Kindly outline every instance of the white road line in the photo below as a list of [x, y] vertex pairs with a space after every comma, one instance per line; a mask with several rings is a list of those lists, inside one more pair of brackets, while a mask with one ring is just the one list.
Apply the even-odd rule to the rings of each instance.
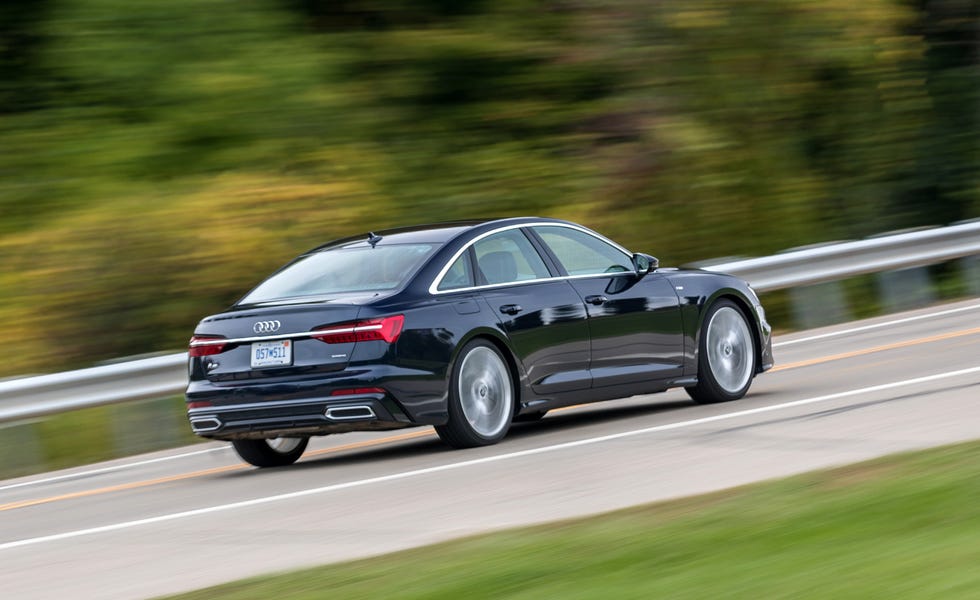
[[773, 343], [774, 348], [782, 347], [800, 343], [840, 336], [849, 334], [917, 321], [972, 310], [980, 309], [980, 304], [955, 308], [932, 313], [916, 315], [915, 316], [841, 330], [796, 339], [777, 342]]
[[208, 514], [261, 505], [308, 496], [416, 477], [468, 467], [600, 443], [628, 437], [671, 430], [838, 399], [940, 380], [980, 372], [980, 366], [926, 376], [783, 403], [695, 419], [568, 442], [515, 452], [408, 471], [304, 490], [157, 516], [96, 527], [13, 541], [0, 544], [0, 551], [26, 546], [115, 531]]
[[231, 446], [221, 446], [179, 454], [132, 462], [54, 476], [46, 478], [26, 481], [0, 486], [0, 491], [70, 479], [82, 478], [93, 475], [105, 473], [162, 462], [219, 451], [227, 451]]

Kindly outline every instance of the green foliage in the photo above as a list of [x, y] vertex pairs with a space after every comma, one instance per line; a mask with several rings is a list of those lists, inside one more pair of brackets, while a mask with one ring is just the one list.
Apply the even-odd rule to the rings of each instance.
[[332, 596], [347, 598], [519, 598], [523, 599], [608, 598], [935, 598], [972, 597], [980, 582], [976, 566], [976, 537], [980, 532], [980, 467], [980, 444], [975, 442], [870, 462], [712, 494], [634, 508], [590, 518], [481, 536], [349, 563], [241, 581], [178, 596], [183, 599], [320, 598], [327, 589]]
[[978, 161], [976, 8], [971, 2], [723, 0], [589, 2], [337, 0], [144, 0], [63, 0], [4, 3], [0, 16], [0, 312], [20, 350], [0, 367], [0, 375], [84, 365], [107, 357], [180, 347], [200, 315], [219, 310], [296, 252], [332, 238], [395, 224], [536, 213], [579, 220], [671, 264], [735, 254], [763, 254], [802, 244], [980, 215]]

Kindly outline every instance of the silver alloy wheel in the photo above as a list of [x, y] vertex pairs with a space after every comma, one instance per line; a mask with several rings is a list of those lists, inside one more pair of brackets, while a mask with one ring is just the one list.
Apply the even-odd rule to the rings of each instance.
[[499, 355], [488, 347], [481, 346], [475, 348], [464, 356], [459, 373], [458, 393], [462, 411], [470, 427], [481, 436], [491, 438], [500, 433], [508, 424], [513, 408], [513, 392], [508, 368]]
[[295, 437], [278, 437], [274, 438], [268, 439], [265, 440], [270, 449], [281, 454], [286, 454], [296, 449], [303, 440], [303, 438]]
[[711, 373], [720, 387], [729, 394], [737, 394], [745, 387], [752, 375], [754, 348], [749, 328], [742, 314], [736, 309], [725, 305], [714, 313], [707, 327], [707, 336], [706, 343], [707, 357]]

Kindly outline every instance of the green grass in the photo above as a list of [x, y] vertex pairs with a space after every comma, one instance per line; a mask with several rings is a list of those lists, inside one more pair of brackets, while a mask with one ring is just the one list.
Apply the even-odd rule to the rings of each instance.
[[241, 581], [175, 597], [180, 599], [351, 598], [520, 598], [524, 599], [629, 598], [976, 598], [980, 584], [980, 441], [853, 465], [701, 496], [638, 507], [596, 517], [486, 535], [354, 562]]

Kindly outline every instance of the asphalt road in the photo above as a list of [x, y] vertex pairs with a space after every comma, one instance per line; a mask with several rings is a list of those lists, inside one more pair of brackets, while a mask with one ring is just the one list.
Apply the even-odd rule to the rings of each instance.
[[262, 471], [243, 465], [226, 444], [206, 444], [0, 483], [0, 598], [145, 598], [192, 589], [258, 574], [366, 556], [497, 529], [591, 514], [658, 500], [680, 497], [896, 452], [980, 438], [980, 298], [929, 309], [779, 337], [774, 348], [778, 367], [756, 380], [748, 396], [739, 402], [709, 406], [694, 406], [681, 390], [552, 412], [540, 423], [516, 425], [502, 444], [465, 451], [449, 451], [428, 428], [389, 433], [342, 435], [315, 440], [302, 460], [291, 468]]

